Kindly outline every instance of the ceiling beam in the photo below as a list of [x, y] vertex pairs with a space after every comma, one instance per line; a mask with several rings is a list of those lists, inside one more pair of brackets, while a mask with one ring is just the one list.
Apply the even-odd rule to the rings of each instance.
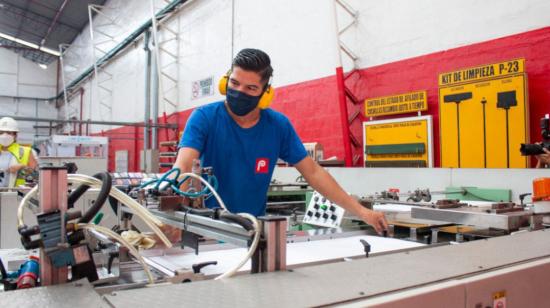
[[45, 43], [48, 37], [53, 29], [56, 25], [57, 23], [59, 18], [63, 12], [64, 9], [68, 1], [69, 0], [64, 0], [60, 7], [57, 11], [47, 31], [47, 32], [43, 38], [40, 43], [40, 46], [44, 46]]

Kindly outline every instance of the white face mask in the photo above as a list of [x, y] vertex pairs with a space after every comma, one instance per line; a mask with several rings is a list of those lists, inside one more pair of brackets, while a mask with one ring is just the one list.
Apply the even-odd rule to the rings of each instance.
[[14, 136], [11, 135], [7, 133], [2, 133], [4, 134], [0, 134], [0, 145], [5, 146], [3, 147], [7, 147], [10, 145], [14, 142]]

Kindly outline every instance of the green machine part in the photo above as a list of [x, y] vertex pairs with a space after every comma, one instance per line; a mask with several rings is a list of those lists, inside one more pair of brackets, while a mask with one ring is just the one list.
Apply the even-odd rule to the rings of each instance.
[[[463, 201], [478, 201], [501, 202], [511, 202], [511, 198], [512, 194], [511, 190], [507, 189], [493, 189], [489, 188], [467, 187], [447, 187], [445, 195], [447, 199], [457, 199]], [[459, 192], [463, 190], [463, 193]]]
[[417, 154], [426, 152], [426, 147], [424, 143], [408, 143], [404, 144], [397, 144], [375, 145], [370, 145], [366, 146], [365, 153], [373, 155], [380, 154]]

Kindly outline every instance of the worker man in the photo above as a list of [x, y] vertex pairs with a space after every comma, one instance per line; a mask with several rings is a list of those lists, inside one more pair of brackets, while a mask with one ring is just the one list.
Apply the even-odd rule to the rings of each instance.
[[536, 169], [537, 168], [550, 168], [550, 152], [548, 149], [544, 148], [543, 147], [543, 152], [544, 150], [545, 154], [536, 155], [537, 161]]
[[[191, 115], [187, 122], [179, 147], [177, 159], [174, 165], [184, 172], [191, 171], [193, 160], [200, 158], [203, 166], [211, 166], [219, 182], [218, 192], [229, 211], [236, 213], [245, 212], [257, 216], [264, 215], [269, 185], [278, 157], [295, 167], [312, 187], [328, 199], [348, 210], [373, 227], [379, 233], [387, 229], [387, 223], [383, 214], [365, 208], [343, 190], [330, 174], [309, 157], [302, 143], [287, 117], [280, 113], [268, 108], [274, 91], [270, 84], [273, 70], [271, 66], [269, 56], [263, 51], [256, 49], [243, 49], [235, 56], [230, 71], [221, 79], [219, 87], [222, 94], [226, 94], [226, 100], [199, 107]], [[207, 202], [207, 207], [218, 207], [217, 202], [211, 198]]]
[[20, 186], [25, 184], [25, 181], [23, 177], [23, 170], [35, 169], [37, 165], [35, 158], [30, 147], [23, 146], [17, 143], [18, 124], [12, 117], [4, 117], [0, 119], [0, 187]]

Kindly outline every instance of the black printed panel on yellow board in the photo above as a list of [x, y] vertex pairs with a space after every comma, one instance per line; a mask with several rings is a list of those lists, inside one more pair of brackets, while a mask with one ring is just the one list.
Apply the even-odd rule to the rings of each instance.
[[465, 69], [439, 75], [439, 103], [440, 125], [441, 167], [482, 168], [527, 168], [527, 160], [519, 151], [520, 144], [528, 141], [528, 107], [526, 93], [527, 80], [524, 71], [524, 59], [503, 62]]
[[363, 122], [364, 166], [367, 167], [432, 167], [433, 158], [432, 151], [432, 116], [420, 116], [418, 117], [413, 117]]

